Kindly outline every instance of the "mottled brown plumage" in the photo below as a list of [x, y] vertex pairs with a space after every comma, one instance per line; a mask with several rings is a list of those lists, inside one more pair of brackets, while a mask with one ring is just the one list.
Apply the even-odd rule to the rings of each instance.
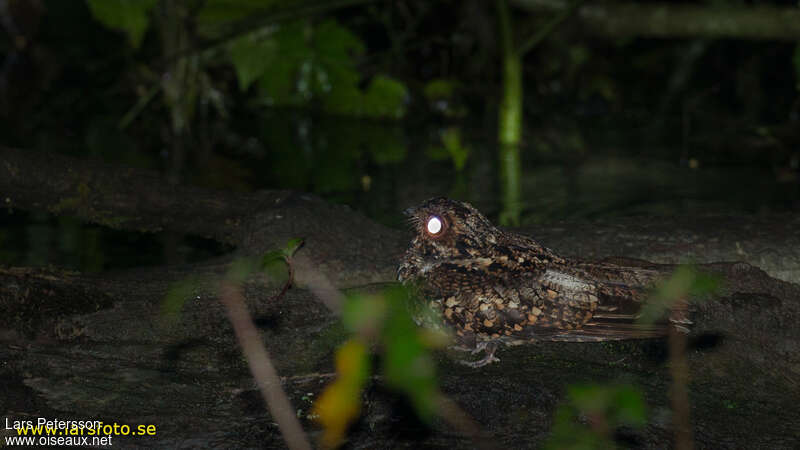
[[[655, 337], [667, 334], [669, 324], [642, 325], [635, 322], [648, 290], [662, 273], [649, 263], [621, 265], [609, 262], [587, 262], [562, 258], [529, 237], [498, 229], [470, 204], [439, 197], [405, 211], [417, 232], [398, 270], [398, 279], [406, 284], [415, 284], [436, 317], [416, 316], [419, 324], [435, 327], [444, 325], [452, 328], [462, 349], [486, 350], [486, 357], [470, 365], [477, 367], [497, 360], [493, 354], [498, 343], [516, 344], [535, 341], [592, 341]], [[687, 323], [684, 310], [673, 312], [671, 323]]]

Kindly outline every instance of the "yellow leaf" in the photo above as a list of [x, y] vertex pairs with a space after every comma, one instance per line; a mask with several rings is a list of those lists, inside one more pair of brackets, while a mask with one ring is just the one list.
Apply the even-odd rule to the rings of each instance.
[[337, 379], [326, 388], [315, 403], [313, 413], [317, 416], [317, 420], [324, 428], [322, 443], [325, 448], [335, 448], [341, 444], [348, 426], [358, 417], [361, 407], [361, 392], [368, 376], [369, 366], [368, 368], [367, 346], [359, 339], [350, 339], [337, 352], [336, 359]]

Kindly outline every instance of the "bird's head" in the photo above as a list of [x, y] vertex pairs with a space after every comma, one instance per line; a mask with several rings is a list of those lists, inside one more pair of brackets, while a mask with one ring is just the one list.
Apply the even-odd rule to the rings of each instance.
[[478, 257], [489, 247], [497, 243], [502, 233], [484, 216], [470, 204], [442, 197], [438, 197], [426, 201], [419, 206], [410, 208], [404, 211], [416, 233], [409, 250], [419, 259], [429, 263], [439, 260], [458, 259]]

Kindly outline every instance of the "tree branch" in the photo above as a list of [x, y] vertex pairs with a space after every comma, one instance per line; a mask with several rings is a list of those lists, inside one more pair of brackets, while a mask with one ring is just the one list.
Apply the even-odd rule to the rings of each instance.
[[[634, 37], [683, 38], [687, 37], [793, 41], [800, 39], [800, 9], [765, 6], [751, 7], [732, 5], [721, 7], [698, 5], [659, 3], [646, 4], [630, 3], [592, 3], [581, 6], [574, 15], [583, 23], [587, 32], [606, 37]], [[512, 0], [515, 6], [532, 13], [557, 12], [569, 8], [570, 2], [558, 0]]]
[[310, 450], [311, 447], [295, 414], [292, 405], [281, 386], [281, 381], [266, 349], [262, 343], [261, 337], [247, 309], [240, 287], [227, 281], [222, 283], [220, 291], [220, 300], [224, 306], [242, 351], [246, 358], [251, 372], [255, 379], [272, 417], [277, 423], [285, 441], [291, 450]]

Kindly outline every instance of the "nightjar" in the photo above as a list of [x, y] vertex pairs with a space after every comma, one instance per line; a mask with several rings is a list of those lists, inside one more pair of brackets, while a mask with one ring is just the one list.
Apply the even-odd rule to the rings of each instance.
[[673, 310], [668, 322], [650, 325], [636, 324], [636, 319], [650, 287], [664, 275], [656, 266], [639, 260], [627, 260], [622, 264], [606, 261], [594, 262], [566, 259], [529, 237], [499, 229], [470, 204], [439, 197], [404, 211], [415, 229], [415, 235], [398, 270], [398, 279], [405, 284], [412, 284], [418, 288], [418, 295], [436, 315], [415, 314], [416, 322], [422, 326], [451, 328], [459, 348], [485, 352], [485, 358], [467, 365], [478, 367], [499, 360], [493, 355], [499, 343], [512, 344], [540, 341], [593, 341], [647, 338], [667, 335], [670, 325], [683, 332], [688, 332], [685, 304]]

